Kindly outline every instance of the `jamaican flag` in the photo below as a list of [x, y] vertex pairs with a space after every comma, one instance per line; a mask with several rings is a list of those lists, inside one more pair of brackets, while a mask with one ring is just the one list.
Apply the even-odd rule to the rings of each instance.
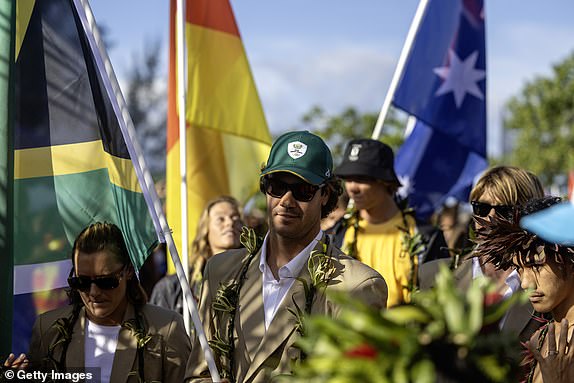
[[[128, 150], [132, 142], [120, 131], [121, 117], [114, 107], [100, 52], [94, 48], [93, 35], [87, 28], [83, 4], [78, 0], [22, 0], [12, 1], [0, 0], [12, 5], [13, 49], [14, 58], [8, 82], [13, 87], [8, 109], [1, 112], [8, 115], [7, 161], [13, 161], [6, 192], [13, 195], [13, 210], [7, 220], [12, 266], [13, 279], [12, 302], [7, 306], [2, 301], [2, 316], [12, 315], [12, 352], [26, 352], [32, 324], [36, 315], [66, 303], [66, 280], [71, 268], [71, 247], [75, 238], [83, 228], [96, 221], [113, 222], [121, 228], [135, 267], [139, 269], [158, 238]], [[13, 308], [13, 312], [6, 314], [4, 307]]]

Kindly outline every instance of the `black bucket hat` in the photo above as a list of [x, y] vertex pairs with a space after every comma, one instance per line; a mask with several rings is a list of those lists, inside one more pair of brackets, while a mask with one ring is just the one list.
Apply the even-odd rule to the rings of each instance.
[[377, 140], [369, 139], [356, 139], [349, 142], [345, 150], [342, 162], [335, 170], [335, 174], [342, 178], [357, 176], [363, 176], [394, 183], [401, 185], [395, 172], [394, 167], [394, 156], [392, 148], [385, 144]]

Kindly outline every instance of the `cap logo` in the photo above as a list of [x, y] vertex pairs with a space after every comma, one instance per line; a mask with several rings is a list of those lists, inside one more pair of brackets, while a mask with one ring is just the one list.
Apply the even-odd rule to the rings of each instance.
[[348, 157], [349, 160], [352, 161], [357, 161], [359, 158], [359, 152], [362, 146], [361, 144], [352, 144], [349, 156]]
[[288, 145], [287, 150], [290, 157], [294, 159], [297, 159], [301, 157], [306, 153], [307, 149], [307, 145], [299, 141], [289, 142]]

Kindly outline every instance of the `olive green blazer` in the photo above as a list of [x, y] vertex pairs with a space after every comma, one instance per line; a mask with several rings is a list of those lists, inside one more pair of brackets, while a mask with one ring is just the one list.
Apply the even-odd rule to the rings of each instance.
[[[190, 353], [190, 340], [185, 331], [182, 317], [178, 313], [148, 304], [141, 308], [142, 317], [151, 339], [145, 344], [144, 360], [143, 369], [145, 382], [183, 382], [186, 362]], [[55, 341], [58, 335], [57, 329], [53, 325], [58, 319], [71, 317], [72, 305], [67, 307], [51, 311], [39, 316], [34, 324], [30, 346], [29, 357], [32, 368], [45, 369], [53, 369], [47, 359], [48, 349]], [[118, 342], [111, 372], [110, 381], [114, 383], [133, 382], [138, 382], [138, 372], [137, 339], [129, 329], [122, 327], [118, 335]], [[86, 321], [85, 308], [82, 307], [73, 329], [72, 336], [65, 357], [67, 368], [84, 368], [85, 330]], [[128, 305], [124, 318], [124, 322], [135, 317], [133, 305]], [[63, 351], [62, 347], [55, 347], [53, 356], [59, 361]]]
[[[267, 331], [265, 330], [262, 291], [262, 274], [259, 268], [261, 252], [260, 250], [250, 264], [246, 274], [246, 278], [240, 293], [239, 304], [235, 319], [234, 334], [236, 338], [234, 357], [235, 367], [233, 372], [237, 382], [269, 382], [277, 375], [291, 373], [292, 363], [300, 358], [300, 351], [292, 345], [299, 337], [297, 330], [297, 317], [289, 310], [305, 309], [305, 292], [301, 281], [295, 281], [279, 308]], [[388, 292], [386, 283], [379, 273], [362, 263], [343, 254], [340, 250], [333, 246], [327, 251], [333, 255], [335, 267], [334, 275], [325, 291], [319, 291], [315, 297], [311, 312], [315, 314], [324, 314], [335, 317], [340, 313], [341, 307], [328, 296], [329, 291], [340, 291], [351, 294], [353, 298], [377, 308], [385, 308]], [[225, 252], [211, 258], [206, 265], [200, 305], [200, 314], [208, 340], [212, 339], [216, 328], [220, 326], [220, 331], [225, 334], [227, 321], [223, 324], [216, 323], [211, 305], [220, 284], [232, 280], [242, 268], [242, 260], [248, 256], [246, 249], [239, 249]], [[207, 368], [199, 342], [197, 338], [193, 340], [192, 353], [188, 363], [186, 377], [190, 381], [196, 381], [209, 376]], [[309, 269], [305, 266], [298, 277], [310, 283]]]

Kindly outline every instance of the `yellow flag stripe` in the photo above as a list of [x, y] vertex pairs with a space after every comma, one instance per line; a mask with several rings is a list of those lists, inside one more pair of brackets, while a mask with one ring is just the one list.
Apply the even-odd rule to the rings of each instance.
[[117, 157], [105, 152], [101, 140], [88, 142], [46, 147], [15, 150], [14, 157], [14, 179], [21, 179], [55, 176], [80, 173], [102, 169], [108, 169], [109, 176], [112, 183], [124, 189], [141, 193], [141, 189], [131, 160]]
[[193, 128], [198, 126], [248, 138], [253, 140], [270, 144], [271, 138], [260, 101], [241, 40], [235, 36], [222, 32], [187, 24], [189, 76], [188, 74], [188, 102], [186, 119], [191, 127], [190, 134], [193, 134]]
[[35, 0], [18, 0], [16, 3], [16, 48], [16, 59], [17, 59], [24, 39], [31, 16], [35, 4]]

